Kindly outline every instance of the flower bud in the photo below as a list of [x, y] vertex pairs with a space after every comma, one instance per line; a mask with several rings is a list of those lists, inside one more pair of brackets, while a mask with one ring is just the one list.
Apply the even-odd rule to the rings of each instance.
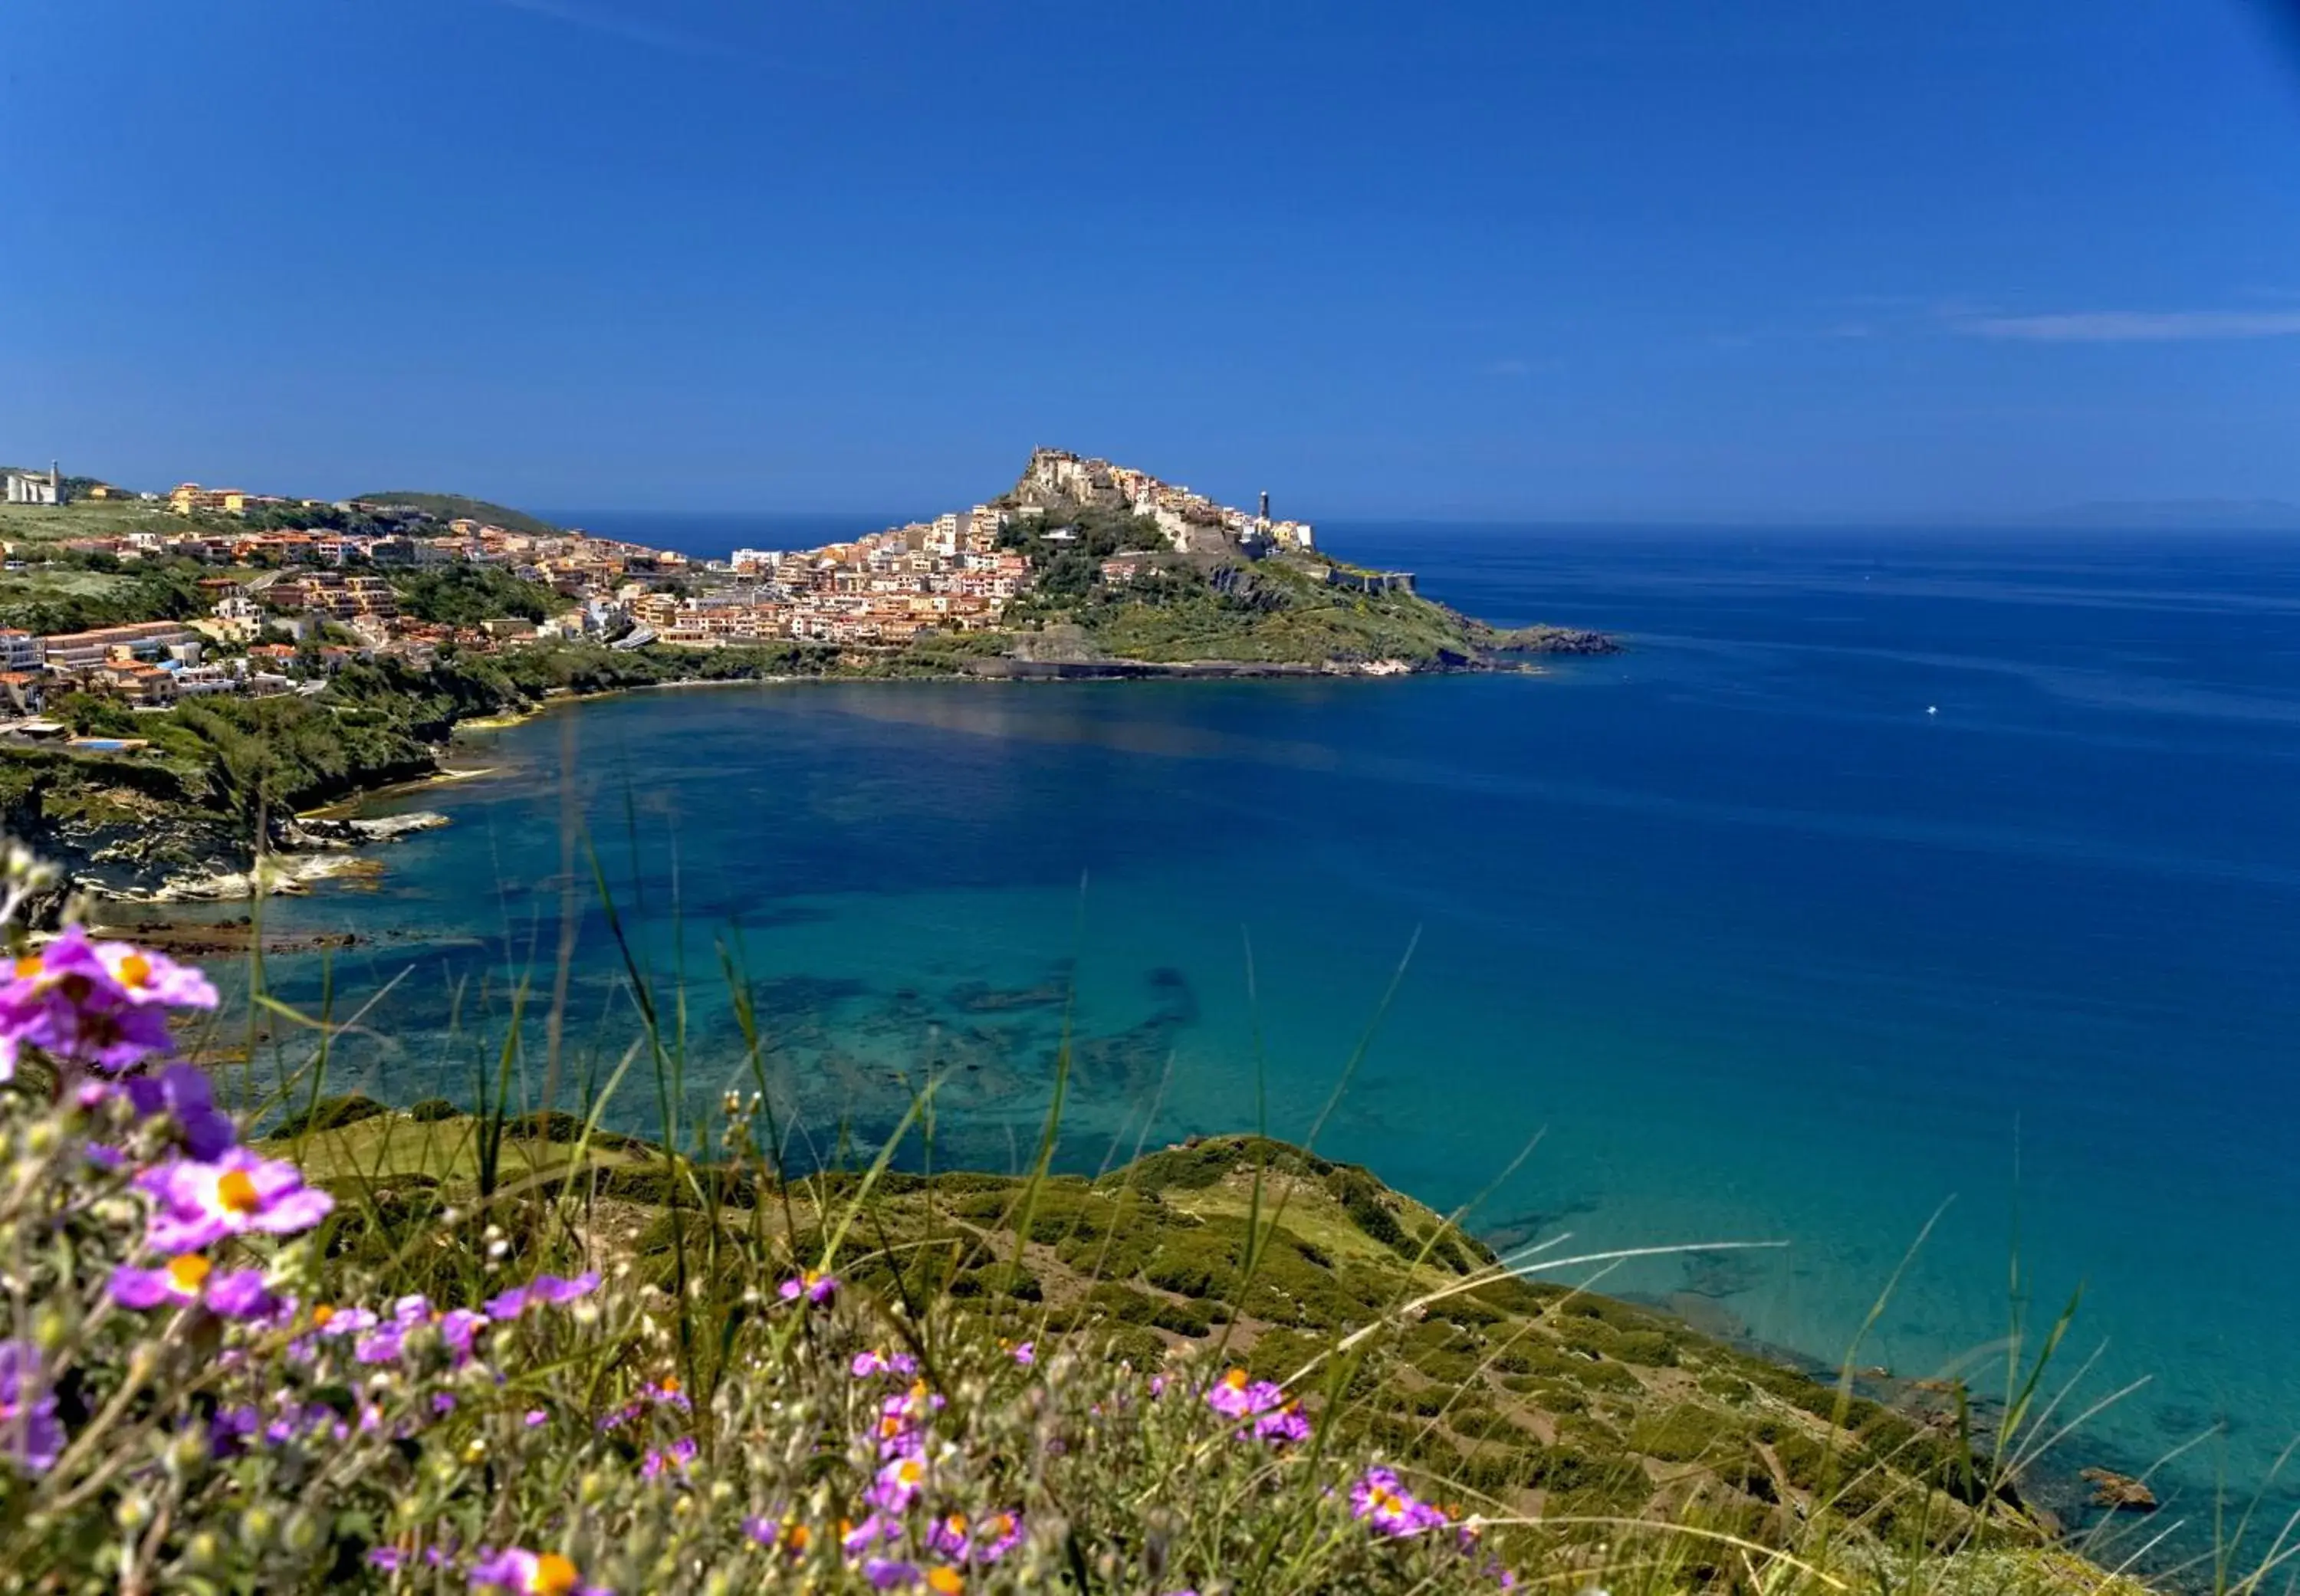
[[271, 1508], [262, 1504], [249, 1506], [241, 1515], [239, 1521], [239, 1535], [243, 1544], [251, 1550], [260, 1550], [268, 1544], [276, 1532], [278, 1525], [277, 1515]]
[[44, 1355], [54, 1355], [62, 1348], [70, 1334], [70, 1320], [62, 1309], [52, 1305], [35, 1313], [32, 1327], [32, 1340]]
[[196, 1570], [213, 1567], [221, 1561], [221, 1545], [220, 1539], [212, 1531], [202, 1530], [188, 1537], [186, 1542], [184, 1555], [188, 1566]]
[[113, 1514], [114, 1525], [124, 1533], [133, 1534], [142, 1530], [152, 1519], [153, 1509], [149, 1500], [141, 1492], [132, 1492], [123, 1495], [116, 1506]]
[[324, 1530], [318, 1517], [307, 1510], [300, 1509], [289, 1516], [282, 1538], [284, 1546], [292, 1555], [306, 1558], [318, 1550], [324, 1538]]

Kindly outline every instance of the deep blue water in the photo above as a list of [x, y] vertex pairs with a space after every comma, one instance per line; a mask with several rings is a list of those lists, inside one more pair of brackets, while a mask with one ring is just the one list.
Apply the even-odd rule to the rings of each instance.
[[[2103, 1457], [2145, 1462], [2219, 1421], [2227, 1429], [2172, 1468], [2192, 1512], [2217, 1471], [2254, 1484], [2300, 1423], [2295, 1039], [2300, 1037], [2300, 542], [1880, 533], [1841, 535], [1329, 528], [1350, 557], [1417, 569], [1427, 591], [1500, 622], [1583, 622], [1626, 633], [1633, 651], [1546, 675], [1326, 683], [786, 686], [657, 693], [573, 707], [472, 745], [501, 777], [415, 796], [456, 822], [393, 849], [379, 891], [331, 891], [281, 911], [371, 938], [335, 966], [337, 992], [356, 996], [406, 971], [338, 1067], [403, 1100], [467, 1081], [521, 968], [547, 989], [562, 904], [586, 901], [590, 867], [564, 823], [579, 814], [655, 972], [685, 967], [694, 1096], [715, 1097], [738, 1059], [714, 945], [738, 940], [773, 1043], [776, 1086], [818, 1142], [883, 1133], [926, 1067], [941, 1069], [940, 1158], [1007, 1165], [1032, 1136], [1072, 990], [1079, 1075], [1064, 1158], [1089, 1168], [1134, 1143], [1254, 1123], [1258, 1057], [1273, 1133], [1306, 1135], [1411, 943], [1397, 995], [1319, 1143], [1441, 1205], [1475, 1197], [1538, 1131], [1541, 1145], [1471, 1222], [1508, 1234], [1573, 1235], [1562, 1250], [1779, 1239], [1785, 1251], [1642, 1261], [1605, 1279], [1834, 1358], [1930, 1216], [1949, 1204], [1859, 1360], [1928, 1374], [2006, 1334], [2012, 1261], [2039, 1331], [2079, 1282], [2088, 1290], [2065, 1369], [2104, 1347], [2083, 1392], [2154, 1382], [2087, 1426]], [[570, 1069], [611, 1063], [633, 1030], [596, 906], [578, 927]], [[295, 991], [314, 989], [309, 959], [274, 970]], [[625, 1093], [628, 1120], [652, 1119], [652, 1089]]]

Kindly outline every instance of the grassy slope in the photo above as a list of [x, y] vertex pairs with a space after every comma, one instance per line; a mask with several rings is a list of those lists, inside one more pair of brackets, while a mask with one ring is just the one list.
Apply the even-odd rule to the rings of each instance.
[[512, 508], [483, 500], [462, 495], [400, 490], [360, 493], [352, 497], [367, 503], [412, 505], [442, 520], [467, 518], [514, 531], [545, 536], [560, 530], [550, 523]]
[[[1363, 1171], [1248, 1138], [1227, 1137], [1152, 1154], [1099, 1180], [1054, 1179], [1024, 1202], [1022, 1181], [978, 1174], [885, 1177], [843, 1251], [841, 1271], [850, 1281], [918, 1302], [956, 1300], [1028, 1336], [1083, 1330], [1112, 1338], [1112, 1353], [1154, 1364], [1171, 1350], [1205, 1346], [1268, 1378], [1300, 1376], [1346, 1330], [1390, 1322], [1364, 1342], [1365, 1363], [1340, 1384], [1346, 1433], [1449, 1478], [1473, 1498], [1540, 1514], [1566, 1540], [1615, 1534], [1601, 1521], [1628, 1517], [1701, 1524], [1772, 1547], [1804, 1546], [1824, 1518], [1864, 1558], [1897, 1545], [1988, 1559], [1992, 1587], [2039, 1590], [2098, 1582], [2099, 1571], [2055, 1551], [2018, 1507], [1975, 1490], [1938, 1410], [1896, 1411], [1697, 1334], [1665, 1315], [1559, 1286], [1504, 1278], [1462, 1289], [1492, 1256]], [[429, 1121], [381, 1113], [279, 1144], [357, 1206], [462, 1201], [478, 1168], [478, 1123], [462, 1115]], [[573, 1180], [588, 1192], [595, 1226], [652, 1278], [670, 1280], [677, 1245], [662, 1201], [679, 1182], [651, 1148], [618, 1138], [602, 1149], [538, 1140], [504, 1143], [499, 1191]], [[718, 1221], [729, 1237], [762, 1223], [811, 1247], [852, 1185], [729, 1193]], [[690, 1210], [683, 1224], [690, 1270], [701, 1260], [707, 1225]], [[1257, 1214], [1269, 1238], [1251, 1275], [1242, 1265]], [[1331, 1360], [1296, 1387], [1318, 1392]]]
[[41, 542], [72, 538], [115, 536], [132, 531], [182, 532], [193, 522], [172, 513], [166, 507], [137, 501], [83, 501], [59, 507], [0, 504], [0, 540]]
[[1294, 663], [1402, 659], [1421, 664], [1476, 652], [1480, 628], [1446, 607], [1410, 594], [1371, 597], [1325, 585], [1321, 562], [1272, 559], [1252, 569], [1254, 602], [1250, 607], [1205, 592], [1155, 603], [1133, 602], [1123, 588], [1104, 590], [1098, 601], [1079, 610], [1079, 619], [1099, 648], [1118, 658], [1160, 662], [1216, 660]]
[[1210, 598], [1168, 604], [1117, 604], [1095, 612], [1087, 627], [1096, 644], [1113, 657], [1162, 663], [1214, 660], [1285, 663], [1398, 659], [1426, 664], [1446, 654], [1468, 654], [1474, 645], [1458, 619], [1438, 606], [1412, 597], [1371, 599], [1338, 594], [1309, 595], [1299, 603], [1265, 612], [1229, 610]]

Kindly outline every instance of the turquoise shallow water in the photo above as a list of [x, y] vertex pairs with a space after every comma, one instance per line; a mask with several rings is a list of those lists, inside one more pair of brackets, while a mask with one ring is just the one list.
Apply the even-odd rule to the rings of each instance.
[[[2199, 1512], [2215, 1474], [2256, 1484], [2300, 1422], [2292, 1161], [2300, 942], [2300, 551], [2285, 543], [1869, 535], [1588, 534], [1363, 528], [1332, 535], [1349, 555], [1418, 569], [1428, 590], [1504, 623], [1545, 619], [1618, 628], [1635, 650], [1545, 676], [1325, 683], [788, 686], [657, 693], [572, 707], [471, 744], [500, 777], [395, 802], [445, 810], [455, 823], [390, 849], [378, 891], [329, 891], [274, 913], [362, 936], [332, 969], [338, 1005], [393, 985], [340, 1055], [337, 1077], [402, 1100], [467, 1084], [524, 968], [547, 991], [565, 904], [576, 905], [569, 1070], [610, 1063], [634, 1029], [582, 847], [594, 845], [650, 968], [669, 983], [684, 963], [692, 1096], [713, 1098], [739, 1059], [718, 951], [737, 946], [773, 1045], [776, 1087], [818, 1144], [883, 1134], [929, 1065], [943, 1072], [939, 1159], [1007, 1166], [1034, 1135], [1066, 1016], [1079, 1043], [1065, 1161], [1092, 1168], [1140, 1138], [1252, 1126], [1304, 1135], [1411, 946], [1396, 996], [1320, 1144], [1438, 1204], [1472, 1198], [1540, 1131], [1541, 1145], [1472, 1221], [1511, 1236], [1573, 1234], [1565, 1249], [1780, 1239], [1782, 1251], [1671, 1257], [1622, 1268], [1605, 1287], [1664, 1296], [1771, 1341], [1833, 1358], [1929, 1217], [1949, 1204], [1861, 1360], [1928, 1374], [2004, 1334], [2015, 1244], [2038, 1320], [2088, 1285], [2070, 1367], [2101, 1349], [2085, 1392], [2154, 1382], [2086, 1427], [2099, 1457], [2144, 1462], [2217, 1423], [2222, 1433], [2172, 1467], [2177, 1512]], [[273, 968], [291, 996], [317, 992], [315, 959]], [[652, 1090], [625, 1094], [624, 1122], [652, 1123]]]

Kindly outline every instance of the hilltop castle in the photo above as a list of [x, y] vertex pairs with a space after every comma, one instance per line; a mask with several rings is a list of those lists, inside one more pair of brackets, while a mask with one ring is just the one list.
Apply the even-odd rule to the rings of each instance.
[[1058, 449], [1036, 448], [1012, 496], [1024, 508], [1074, 504], [1129, 510], [1153, 520], [1180, 553], [1204, 553], [1229, 546], [1255, 556], [1274, 547], [1304, 552], [1315, 549], [1314, 529], [1308, 522], [1271, 520], [1268, 493], [1262, 494], [1259, 514], [1221, 504], [1182, 486], [1166, 483], [1146, 472]]

